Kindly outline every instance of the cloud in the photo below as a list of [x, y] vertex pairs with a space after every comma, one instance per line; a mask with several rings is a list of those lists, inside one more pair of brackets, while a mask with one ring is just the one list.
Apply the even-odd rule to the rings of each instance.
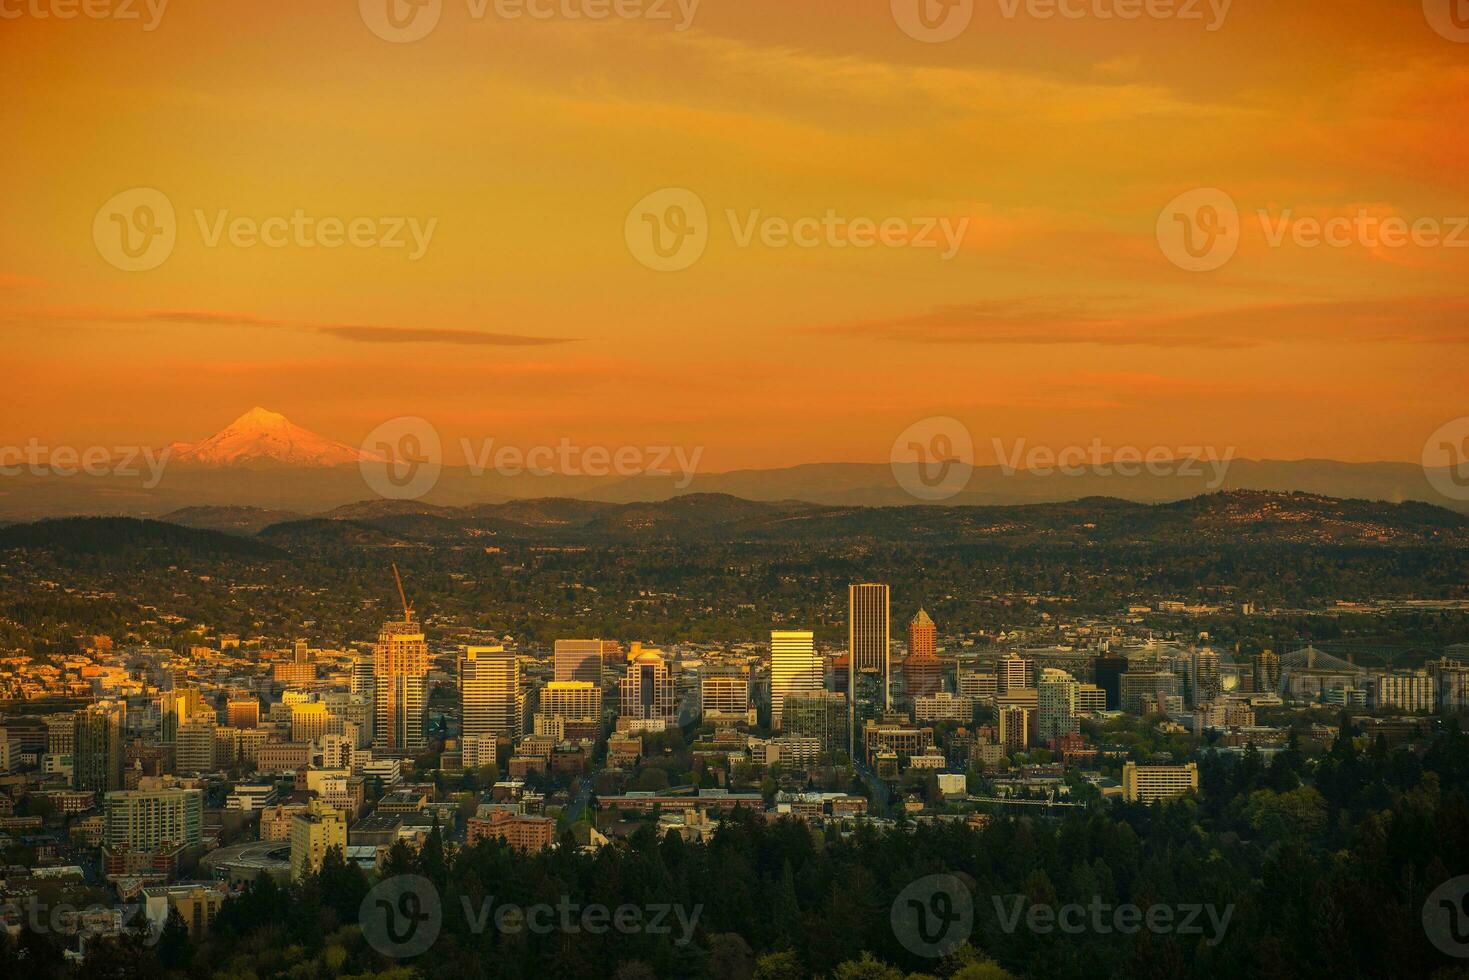
[[1460, 344], [1469, 343], [1469, 300], [1454, 298], [1385, 299], [1297, 303], [1260, 304], [1180, 314], [1161, 314], [1136, 310], [1103, 315], [1091, 311], [1116, 301], [1094, 300], [1069, 306], [1052, 301], [1026, 298], [940, 306], [923, 313], [801, 328], [801, 332], [912, 344], [1063, 345], [1142, 346], [1165, 348], [1240, 349], [1296, 340]]
[[164, 309], [137, 311], [75, 309], [32, 312], [12, 311], [0, 315], [7, 320], [19, 321], [32, 320], [79, 322], [93, 321], [121, 323], [176, 323], [285, 329], [321, 334], [359, 343], [415, 343], [472, 346], [546, 346], [573, 342], [574, 338], [537, 336], [489, 332], [465, 329], [369, 325], [287, 320], [226, 311]]

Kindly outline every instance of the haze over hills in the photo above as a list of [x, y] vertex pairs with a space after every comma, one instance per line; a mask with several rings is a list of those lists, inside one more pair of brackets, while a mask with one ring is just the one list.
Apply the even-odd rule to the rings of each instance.
[[[102, 515], [158, 517], [199, 508], [206, 510], [181, 521], [232, 530], [255, 530], [303, 515], [345, 516], [383, 502], [363, 474], [363, 464], [382, 466], [383, 456], [311, 432], [275, 412], [255, 407], [211, 437], [194, 444], [178, 443], [132, 463], [131, 470], [102, 476], [53, 474], [16, 466], [0, 480], [0, 522], [12, 523], [59, 516]], [[695, 493], [721, 494], [749, 501], [796, 501], [831, 506], [908, 506], [919, 502], [903, 488], [914, 483], [913, 464], [861, 463], [812, 463], [784, 468], [676, 475], [596, 476], [475, 471], [467, 467], [443, 467], [432, 489], [414, 504], [424, 511], [556, 498], [625, 504], [663, 501]], [[1225, 468], [1203, 460], [1174, 474], [1125, 476], [1090, 468], [1078, 474], [976, 467], [964, 491], [938, 503], [949, 506], [1036, 504], [1107, 496], [1146, 504], [1182, 500], [1221, 490], [1298, 491], [1340, 498], [1395, 502], [1420, 500], [1469, 514], [1469, 501], [1447, 498], [1437, 491], [1422, 467], [1408, 463], [1350, 463], [1327, 460], [1284, 461], [1233, 459]]]

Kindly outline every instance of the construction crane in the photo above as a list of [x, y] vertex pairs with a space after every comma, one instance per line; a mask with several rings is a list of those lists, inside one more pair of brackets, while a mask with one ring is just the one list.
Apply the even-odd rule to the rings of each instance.
[[404, 612], [404, 618], [405, 622], [411, 622], [413, 619], [413, 613], [412, 608], [406, 599], [406, 595], [396, 563], [392, 563], [392, 568], [395, 580]]

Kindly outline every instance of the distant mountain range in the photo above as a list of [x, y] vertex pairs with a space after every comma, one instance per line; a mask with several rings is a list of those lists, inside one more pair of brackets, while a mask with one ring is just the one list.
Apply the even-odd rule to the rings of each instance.
[[[211, 526], [222, 520], [228, 530], [249, 532], [303, 515], [321, 515], [359, 504], [370, 509], [377, 499], [360, 469], [363, 462], [382, 464], [381, 457], [310, 432], [277, 413], [255, 407], [215, 435], [197, 443], [174, 443], [156, 486], [145, 466], [135, 461], [133, 474], [63, 476], [25, 472], [0, 477], [0, 522], [13, 523], [58, 516], [105, 515], [157, 517], [182, 511]], [[792, 501], [831, 506], [901, 507], [919, 503], [903, 487], [914, 483], [912, 467], [873, 463], [816, 463], [784, 468], [696, 474], [685, 487], [677, 476], [598, 477], [474, 472], [464, 467], [445, 467], [420, 506], [450, 508], [555, 498], [620, 504], [662, 502], [690, 494], [721, 494], [749, 501]], [[1145, 504], [1184, 500], [1221, 489], [1312, 493], [1336, 498], [1399, 502], [1417, 500], [1469, 514], [1469, 500], [1448, 499], [1436, 491], [1421, 467], [1407, 463], [1349, 463], [1327, 460], [1272, 461], [1236, 459], [1220, 484], [1206, 465], [1191, 475], [1069, 475], [977, 467], [964, 492], [937, 503], [948, 506], [1040, 504], [1106, 496]]]
[[940, 542], [946, 545], [983, 542], [1072, 547], [1133, 542], [1203, 548], [1250, 543], [1362, 546], [1428, 545], [1462, 549], [1469, 544], [1469, 517], [1425, 504], [1341, 500], [1315, 495], [1235, 491], [1153, 506], [1101, 497], [1066, 503], [999, 507], [940, 508], [915, 505], [899, 508], [835, 507], [796, 502], [755, 502], [723, 495], [695, 494], [655, 503], [617, 504], [554, 498], [457, 508], [387, 501], [346, 507], [322, 516], [269, 523], [270, 512], [235, 508], [187, 509], [156, 522], [104, 517], [57, 519], [0, 529], [0, 550], [16, 547], [74, 552], [106, 551], [111, 540], [124, 551], [145, 545], [262, 558], [305, 552], [408, 547], [492, 547], [499, 543], [566, 545], [656, 542]]

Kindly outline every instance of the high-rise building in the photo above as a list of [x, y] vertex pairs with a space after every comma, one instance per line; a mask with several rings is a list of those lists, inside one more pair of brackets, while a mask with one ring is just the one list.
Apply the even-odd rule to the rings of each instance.
[[921, 608], [909, 623], [909, 658], [920, 655], [937, 657], [936, 643], [936, 626], [924, 609]]
[[1004, 693], [1013, 690], [1033, 688], [1036, 686], [1036, 661], [1022, 658], [1013, 654], [1007, 654], [997, 660], [996, 670], [999, 693]]
[[345, 857], [347, 842], [346, 813], [318, 800], [312, 800], [305, 811], [295, 814], [291, 820], [289, 833], [291, 878], [297, 880], [319, 872], [327, 851], [334, 847], [339, 848]]
[[641, 721], [661, 720], [670, 725], [677, 724], [677, 702], [675, 685], [660, 651], [634, 644], [624, 675], [620, 682], [620, 714], [622, 718]]
[[850, 749], [849, 712], [846, 696], [835, 692], [819, 690], [803, 692], [794, 692], [787, 695], [782, 708], [783, 731], [792, 736], [815, 738], [820, 742], [823, 753], [845, 753]]
[[920, 609], [909, 625], [909, 645], [908, 656], [903, 668], [906, 696], [911, 699], [930, 696], [942, 690], [942, 664], [936, 653], [936, 627], [926, 611]]
[[100, 793], [123, 789], [124, 732], [126, 707], [123, 702], [102, 701], [88, 706], [75, 712], [73, 744], [73, 781], [75, 788]]
[[229, 728], [252, 729], [258, 727], [259, 721], [260, 705], [258, 699], [252, 696], [242, 697], [231, 697], [226, 701], [226, 721]]
[[203, 810], [203, 794], [200, 790], [165, 787], [159, 788], [108, 792], [103, 798], [104, 841], [109, 850], [170, 850], [177, 847], [199, 845], [202, 840]]
[[291, 740], [297, 742], [312, 742], [328, 732], [329, 716], [328, 707], [324, 702], [313, 701], [293, 704], [290, 708], [291, 732]]
[[1018, 705], [1003, 705], [998, 708], [998, 739], [1004, 755], [1009, 756], [1025, 750], [1029, 745], [1029, 737], [1032, 709]]
[[993, 699], [998, 693], [998, 679], [996, 674], [990, 672], [972, 671], [960, 671], [957, 679], [958, 693], [976, 699], [988, 698]]
[[183, 687], [164, 691], [157, 699], [160, 719], [160, 739], [166, 743], [174, 743], [179, 727], [206, 711], [199, 689], [191, 687]]
[[180, 726], [176, 735], [174, 772], [194, 774], [213, 772], [215, 768], [216, 725], [212, 717], [197, 717]]
[[1199, 649], [1192, 654], [1192, 668], [1190, 682], [1190, 694], [1194, 705], [1210, 703], [1222, 695], [1222, 683], [1220, 665], [1220, 656], [1217, 651], [1210, 649]]
[[580, 681], [600, 685], [602, 681], [604, 641], [597, 639], [587, 640], [566, 639], [554, 641], [554, 680], [559, 682]]
[[389, 753], [408, 754], [420, 751], [425, 747], [424, 726], [425, 681], [428, 669], [428, 649], [423, 631], [410, 609], [406, 607], [404, 620], [386, 622], [380, 631], [373, 655], [374, 726], [373, 749]]
[[1278, 692], [1281, 678], [1281, 664], [1279, 656], [1270, 650], [1264, 650], [1255, 656], [1253, 663], [1254, 671], [1254, 689], [1258, 692]]
[[1121, 676], [1121, 710], [1138, 715], [1164, 710], [1168, 698], [1181, 698], [1182, 679], [1174, 672], [1161, 670], [1139, 671], [1131, 669]]
[[885, 690], [890, 670], [890, 590], [887, 584], [851, 584], [849, 588], [849, 634], [848, 651], [851, 658], [850, 669], [854, 674], [875, 674], [881, 676]]
[[1093, 673], [1095, 684], [1104, 691], [1106, 700], [1105, 709], [1111, 711], [1121, 710], [1122, 699], [1121, 686], [1121, 676], [1127, 672], [1128, 662], [1127, 658], [1102, 655], [1093, 660]]
[[771, 728], [779, 731], [782, 727], [782, 711], [785, 699], [793, 694], [822, 690], [824, 680], [824, 665], [814, 646], [814, 634], [810, 631], [772, 631], [771, 639]]
[[1047, 668], [1042, 670], [1037, 682], [1037, 725], [1039, 742], [1046, 743], [1079, 730], [1076, 705], [1079, 683], [1068, 673], [1060, 669]]
[[572, 681], [554, 681], [545, 685], [541, 690], [538, 714], [550, 718], [557, 718], [572, 722], [601, 722], [603, 707], [602, 688], [591, 681], [576, 680]]
[[747, 721], [750, 709], [750, 679], [747, 670], [739, 667], [725, 667], [705, 666], [699, 672], [701, 712], [704, 719], [711, 722], [726, 721]]
[[513, 740], [523, 735], [524, 699], [521, 684], [519, 657], [512, 651], [506, 651], [503, 646], [467, 646], [459, 661], [463, 738], [466, 755], [465, 765], [471, 767], [481, 765], [478, 748], [484, 735]]

